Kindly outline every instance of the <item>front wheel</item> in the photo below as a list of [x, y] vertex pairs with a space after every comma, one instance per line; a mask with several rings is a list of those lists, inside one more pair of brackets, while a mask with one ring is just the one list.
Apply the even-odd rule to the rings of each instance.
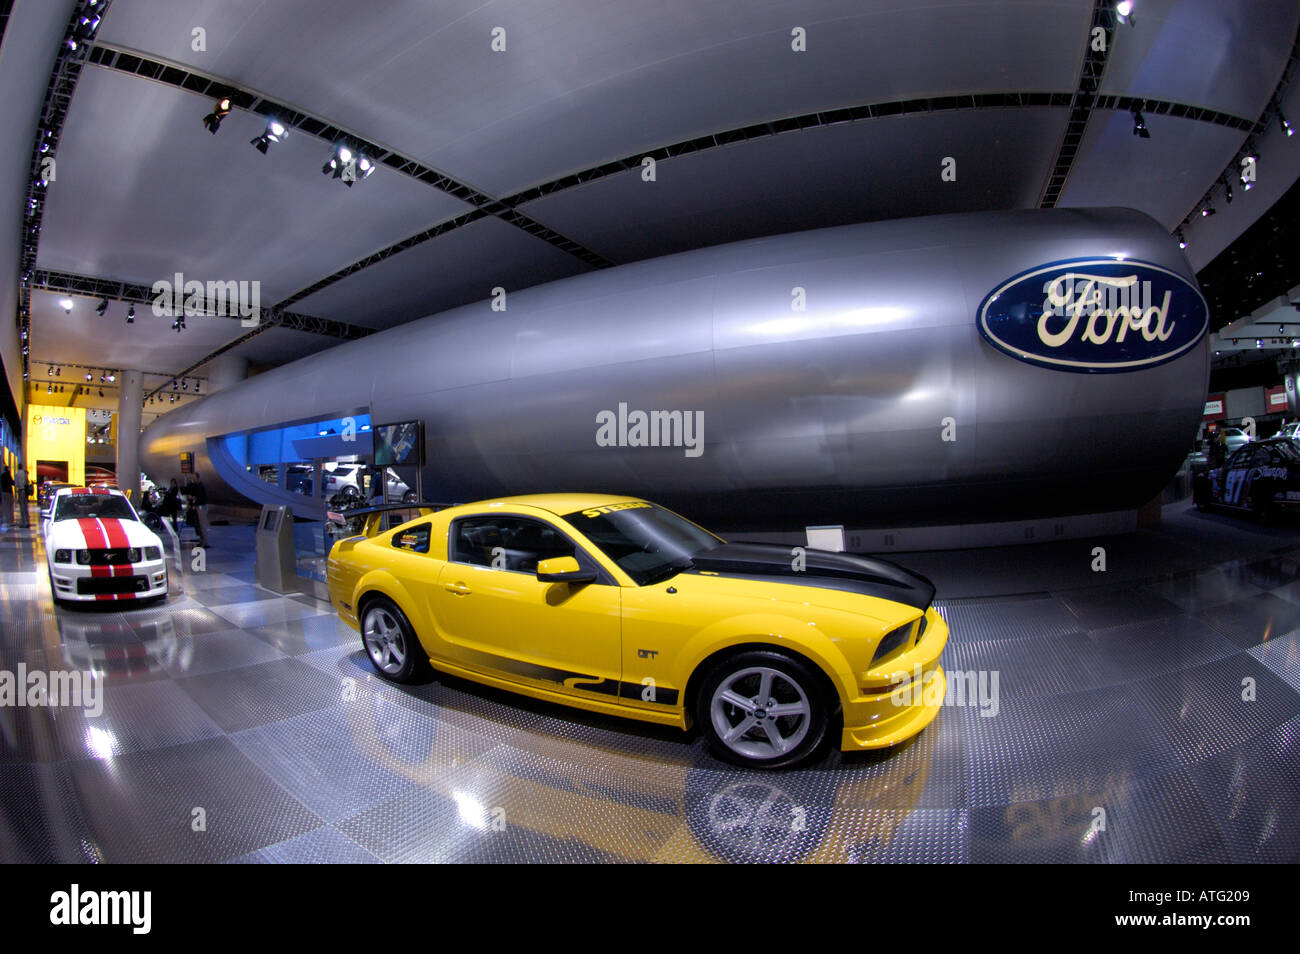
[[379, 674], [393, 682], [408, 683], [417, 681], [427, 673], [428, 660], [409, 622], [401, 611], [388, 599], [380, 597], [373, 600], [367, 605], [361, 620], [361, 632], [368, 657]]
[[714, 666], [702, 683], [697, 701], [696, 720], [714, 752], [726, 761], [755, 768], [774, 768], [791, 766], [817, 755], [827, 741], [830, 712], [821, 684], [808, 664], [776, 652], [757, 650], [730, 656]]

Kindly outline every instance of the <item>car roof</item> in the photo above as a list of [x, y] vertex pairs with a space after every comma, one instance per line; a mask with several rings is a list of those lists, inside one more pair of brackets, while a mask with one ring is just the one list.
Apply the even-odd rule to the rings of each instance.
[[640, 497], [590, 493], [549, 493], [508, 496], [477, 501], [462, 506], [468, 509], [479, 509], [496, 504], [508, 506], [520, 506], [541, 509], [559, 516], [588, 508], [624, 503], [638, 502], [645, 503]]
[[81, 487], [69, 485], [59, 488], [55, 494], [55, 498], [70, 495], [90, 494], [112, 496], [126, 497], [126, 494], [117, 489], [103, 486], [87, 487]]

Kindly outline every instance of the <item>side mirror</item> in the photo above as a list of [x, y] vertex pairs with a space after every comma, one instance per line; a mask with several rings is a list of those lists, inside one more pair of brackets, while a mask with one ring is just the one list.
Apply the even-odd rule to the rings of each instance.
[[575, 558], [565, 556], [540, 561], [537, 568], [536, 576], [539, 581], [550, 583], [582, 583], [591, 582], [596, 579], [596, 572], [582, 570]]

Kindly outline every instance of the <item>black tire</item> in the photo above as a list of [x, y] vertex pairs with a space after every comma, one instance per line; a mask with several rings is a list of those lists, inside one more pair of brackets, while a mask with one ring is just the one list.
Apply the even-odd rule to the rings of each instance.
[[339, 492], [345, 502], [354, 502], [361, 499], [361, 492], [356, 486], [346, 486]]
[[414, 491], [409, 490], [402, 496], [402, 501], [405, 503], [413, 503], [417, 501], [417, 497]]
[[[728, 762], [753, 768], [780, 768], [792, 766], [817, 756], [829, 741], [831, 713], [822, 680], [809, 663], [774, 651], [750, 650], [725, 657], [711, 668], [700, 684], [695, 706], [695, 720], [715, 755]], [[777, 705], [801, 710], [798, 714], [774, 715], [765, 712], [773, 698]], [[728, 691], [752, 704], [750, 710], [727, 701], [721, 695]], [[722, 733], [740, 728], [750, 719], [750, 728], [728, 742]], [[765, 676], [770, 676], [769, 700], [761, 700], [757, 697]]]
[[367, 600], [360, 620], [363, 645], [372, 665], [381, 677], [397, 683], [413, 683], [427, 678], [429, 671], [428, 659], [410, 623], [398, 607], [388, 598], [380, 596]]
[[1210, 496], [1208, 479], [1198, 474], [1193, 481], [1193, 501], [1195, 506], [1198, 510], [1203, 512], [1208, 510], [1210, 505]]

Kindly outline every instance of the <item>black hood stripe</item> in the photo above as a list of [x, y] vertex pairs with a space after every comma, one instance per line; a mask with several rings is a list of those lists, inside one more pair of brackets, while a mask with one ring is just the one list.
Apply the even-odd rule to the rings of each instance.
[[934, 599], [935, 587], [927, 578], [886, 560], [828, 551], [804, 548], [802, 570], [795, 570], [795, 548], [776, 544], [727, 543], [693, 556], [693, 572], [706, 571], [728, 577], [807, 586], [853, 592], [901, 603], [925, 611]]

